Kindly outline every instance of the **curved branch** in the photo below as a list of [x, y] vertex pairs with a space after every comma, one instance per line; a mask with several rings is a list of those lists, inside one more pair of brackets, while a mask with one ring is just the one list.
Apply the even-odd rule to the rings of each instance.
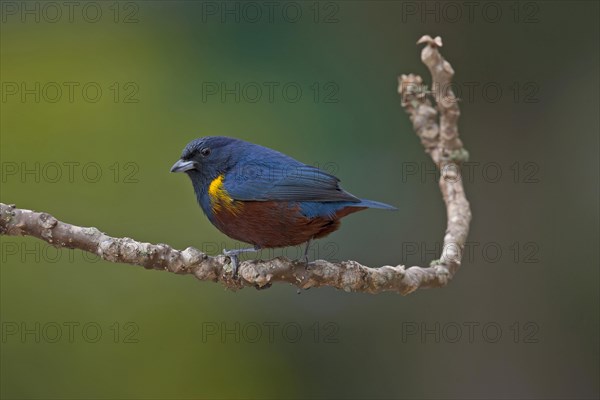
[[438, 51], [441, 44], [441, 38], [432, 39], [426, 35], [418, 43], [428, 43], [422, 53], [422, 60], [429, 67], [434, 83], [438, 83], [438, 95], [443, 94], [445, 98], [437, 102], [437, 110], [431, 106], [427, 90], [418, 75], [401, 75], [399, 91], [402, 97], [402, 105], [409, 114], [415, 130], [429, 154], [442, 172], [440, 186], [447, 209], [448, 221], [442, 257], [427, 267], [415, 267], [406, 268], [402, 265], [371, 268], [354, 261], [346, 261], [335, 263], [319, 260], [307, 264], [279, 257], [268, 261], [254, 260], [240, 262], [238, 279], [233, 277], [229, 258], [225, 256], [209, 256], [192, 247], [179, 251], [166, 244], [154, 244], [139, 242], [129, 238], [113, 238], [95, 228], [81, 227], [62, 222], [47, 213], [31, 211], [0, 203], [0, 235], [33, 236], [57, 247], [76, 248], [95, 254], [107, 261], [142, 266], [148, 269], [163, 270], [178, 274], [193, 274], [198, 280], [220, 282], [229, 289], [238, 289], [247, 286], [262, 288], [268, 287], [274, 282], [286, 282], [303, 289], [314, 287], [328, 286], [347, 291], [375, 293], [390, 291], [407, 294], [419, 288], [441, 287], [446, 285], [459, 267], [471, 217], [469, 205], [466, 199], [458, 168], [450, 168], [466, 158], [466, 153], [458, 136], [457, 122], [459, 114], [458, 105], [449, 85], [454, 72]]

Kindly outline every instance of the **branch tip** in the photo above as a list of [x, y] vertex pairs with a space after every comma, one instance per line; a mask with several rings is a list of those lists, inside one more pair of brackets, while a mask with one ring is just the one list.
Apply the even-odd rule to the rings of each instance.
[[434, 38], [428, 35], [423, 35], [417, 42], [417, 44], [422, 44], [424, 43], [432, 47], [439, 47], [441, 48], [443, 46], [442, 39], [439, 35]]

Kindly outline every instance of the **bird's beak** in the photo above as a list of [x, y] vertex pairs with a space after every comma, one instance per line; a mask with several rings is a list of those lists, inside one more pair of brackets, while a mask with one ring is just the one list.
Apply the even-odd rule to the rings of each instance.
[[183, 172], [191, 170], [195, 168], [197, 164], [193, 161], [188, 161], [180, 159], [171, 167], [170, 172]]

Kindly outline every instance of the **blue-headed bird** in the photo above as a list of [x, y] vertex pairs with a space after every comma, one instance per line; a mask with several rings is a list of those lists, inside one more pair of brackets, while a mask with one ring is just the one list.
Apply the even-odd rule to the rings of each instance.
[[338, 229], [340, 225], [340, 219], [352, 213], [369, 208], [396, 210], [393, 206], [379, 202], [357, 198], [340, 187], [338, 178], [316, 167], [307, 165], [277, 151], [238, 139], [218, 136], [210, 136], [193, 140], [185, 147], [180, 158], [171, 168], [171, 172], [184, 172], [190, 177], [198, 201], [203, 211], [213, 225], [229, 237], [251, 244], [254, 247], [222, 251], [232, 260], [234, 277], [237, 273], [238, 254], [261, 249], [293, 246], [306, 243], [304, 256], [306, 260], [311, 240], [321, 238]]

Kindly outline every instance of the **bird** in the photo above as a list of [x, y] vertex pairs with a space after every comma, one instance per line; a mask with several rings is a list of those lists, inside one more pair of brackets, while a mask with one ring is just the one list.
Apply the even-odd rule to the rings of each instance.
[[367, 209], [398, 210], [393, 206], [372, 200], [360, 199], [340, 187], [338, 178], [316, 167], [305, 164], [276, 150], [235, 138], [223, 136], [207, 136], [193, 140], [186, 145], [180, 157], [171, 168], [170, 172], [183, 172], [189, 176], [198, 202], [205, 215], [216, 228], [229, 237], [252, 245], [252, 247], [229, 250], [223, 249], [223, 254], [230, 258], [234, 277], [237, 276], [238, 257], [241, 253], [254, 252], [264, 249], [306, 244], [304, 258], [308, 266], [308, 250], [312, 240], [322, 238], [340, 228], [340, 219], [350, 214]]

